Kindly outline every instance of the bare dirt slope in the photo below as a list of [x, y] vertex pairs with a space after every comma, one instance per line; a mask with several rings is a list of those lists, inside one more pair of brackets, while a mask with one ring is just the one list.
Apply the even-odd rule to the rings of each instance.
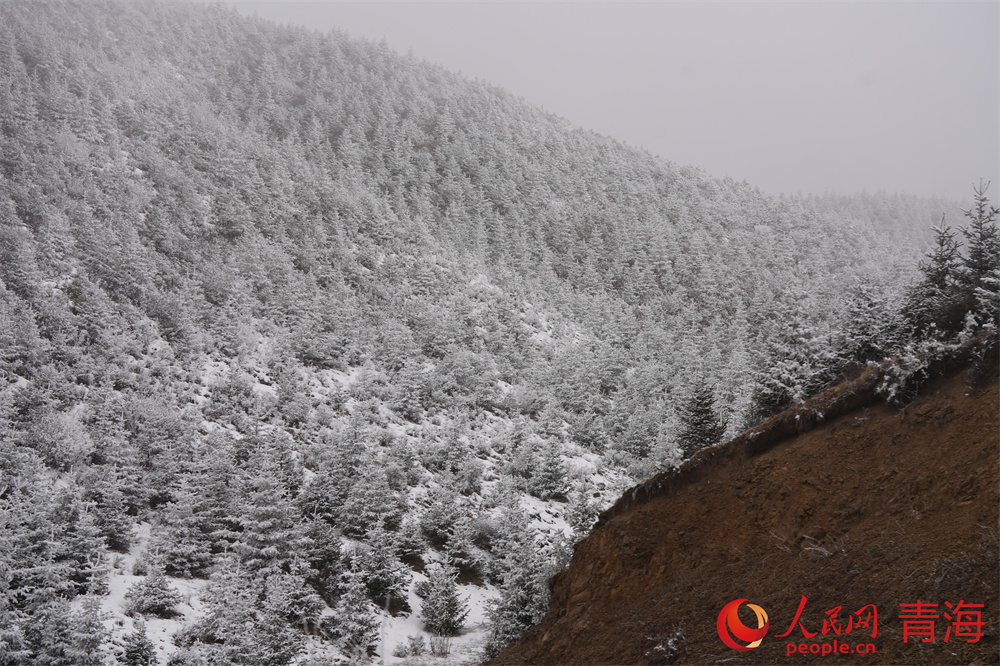
[[[679, 472], [648, 481], [605, 513], [593, 533], [580, 543], [570, 567], [554, 579], [552, 604], [543, 622], [496, 660], [496, 664], [813, 663], [997, 664], [1000, 659], [998, 535], [1000, 421], [995, 360], [970, 388], [970, 370], [953, 368], [930, 382], [903, 411], [874, 399], [871, 391], [840, 387], [824, 399], [843, 401], [845, 391], [856, 396], [845, 414], [819, 419], [809, 432], [775, 437], [765, 446], [751, 433], [701, 455]], [[948, 621], [937, 619], [935, 643], [904, 642], [899, 603], [944, 602], [983, 603], [984, 636], [975, 645], [955, 638], [942, 642]], [[723, 645], [716, 630], [717, 615], [727, 602], [743, 598], [764, 608], [771, 619], [768, 634], [757, 649], [740, 653]], [[807, 631], [820, 632], [827, 609], [843, 606], [842, 618], [871, 603], [878, 607], [877, 638], [856, 628], [849, 636], [819, 635], [807, 642], [799, 628], [788, 638], [775, 638], [790, 627], [803, 594], [809, 599], [800, 619]], [[875, 644], [875, 654], [786, 656], [786, 642], [831, 643], [834, 638]], [[783, 416], [785, 424], [806, 421], [803, 413]], [[745, 624], [756, 627], [745, 604], [739, 613]]]

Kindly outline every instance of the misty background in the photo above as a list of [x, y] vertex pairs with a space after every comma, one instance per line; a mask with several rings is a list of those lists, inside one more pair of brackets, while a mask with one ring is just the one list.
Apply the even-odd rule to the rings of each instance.
[[582, 127], [599, 131], [677, 163], [698, 165], [714, 175], [745, 180], [771, 193], [883, 190], [968, 199], [971, 182], [981, 177], [996, 181], [998, 157], [998, 4], [994, 3], [606, 3], [240, 2], [233, 3], [242, 12], [323, 31], [337, 28], [359, 37], [387, 41], [388, 47], [498, 85]]
[[[550, 579], [592, 546], [577, 547], [604, 511], [669, 486], [692, 457], [700, 479], [732, 477], [750, 526], [775, 521], [751, 532], [700, 530], [707, 508], [734, 504], [711, 484], [683, 521], [671, 513], [644, 536], [613, 527], [596, 537], [629, 572], [667, 572], [651, 599], [671, 599], [697, 588], [702, 615], [659, 613], [657, 626], [626, 621], [631, 612], [555, 633], [591, 652], [557, 662], [694, 661], [717, 650], [717, 602], [736, 597], [724, 573], [737, 565], [776, 594], [760, 602], [782, 614], [789, 582], [817, 574], [816, 598], [858, 590], [876, 605], [906, 599], [986, 599], [983, 613], [997, 615], [996, 535], [971, 548], [996, 519], [996, 469], [982, 464], [990, 426], [985, 413], [964, 424], [962, 399], [914, 404], [900, 432], [877, 403], [908, 405], [941, 362], [978, 364], [948, 386], [989, 378], [973, 406], [996, 390], [995, 355], [968, 346], [1000, 331], [1000, 232], [983, 187], [966, 215], [952, 199], [873, 189], [954, 192], [969, 202], [977, 155], [996, 153], [990, 53], [981, 23], [948, 24], [952, 6], [928, 6], [922, 32], [897, 7], [746, 5], [309, 5], [277, 17], [331, 32], [277, 24], [222, 3], [151, 0], [0, 2], [0, 653], [3, 664], [241, 664], [251, 666], [334, 663], [477, 663], [496, 656], [549, 613]], [[608, 589], [635, 598], [613, 569], [583, 576], [592, 598], [556, 592], [551, 617], [591, 619]], [[961, 650], [955, 642], [911, 660], [998, 663], [995, 640]], [[800, 447], [763, 448], [822, 420], [840, 433]], [[869, 187], [867, 194], [779, 197], [749, 183], [779, 190]], [[892, 500], [858, 503], [857, 483], [879, 486], [891, 465]], [[395, 24], [402, 36], [366, 40], [348, 17], [370, 18], [380, 38]], [[851, 467], [877, 448], [888, 462], [852, 476]], [[849, 588], [838, 587], [851, 557], [865, 564]], [[767, 499], [787, 492], [794, 512], [771, 512]], [[701, 454], [760, 425], [753, 440]], [[937, 32], [968, 38], [941, 44]]]

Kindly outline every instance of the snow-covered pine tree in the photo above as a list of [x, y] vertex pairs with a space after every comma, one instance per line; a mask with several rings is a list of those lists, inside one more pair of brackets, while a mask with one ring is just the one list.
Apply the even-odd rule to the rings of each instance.
[[[175, 643], [197, 656], [202, 663], [237, 664], [248, 666], [285, 666], [302, 650], [303, 640], [301, 629], [288, 626], [289, 614], [288, 596], [281, 592], [272, 595], [275, 586], [268, 589], [269, 578], [262, 578], [246, 570], [236, 556], [229, 555], [223, 558], [205, 591], [201, 596], [206, 612], [204, 616], [175, 635]], [[271, 578], [282, 575], [272, 571]]]
[[878, 361], [896, 351], [903, 343], [903, 324], [897, 309], [880, 294], [873, 283], [867, 280], [861, 280], [853, 288], [847, 300], [847, 311], [841, 340], [837, 350], [837, 364], [842, 367], [865, 363], [869, 361]]
[[74, 666], [97, 666], [105, 662], [101, 647], [109, 637], [109, 633], [101, 621], [100, 599], [92, 595], [86, 595], [77, 610], [72, 613], [72, 635], [71, 647], [65, 654]]
[[341, 519], [344, 531], [347, 535], [360, 536], [365, 534], [377, 524], [386, 529], [397, 529], [403, 516], [398, 498], [389, 485], [384, 469], [374, 460], [369, 458], [364, 464], [362, 472], [350, 489], [341, 513]]
[[320, 615], [325, 606], [321, 598], [306, 584], [300, 575], [273, 572], [266, 580], [264, 587], [265, 603], [264, 612], [280, 619], [278, 625], [288, 624], [303, 633], [313, 632], [319, 625]]
[[311, 544], [305, 532], [298, 512], [277, 480], [276, 469], [273, 464], [266, 464], [259, 473], [247, 482], [246, 497], [239, 520], [242, 530], [233, 548], [245, 565], [252, 571], [274, 566], [286, 572], [291, 570], [293, 560], [298, 561]]
[[409, 513], [403, 520], [395, 539], [395, 552], [402, 562], [416, 563], [427, 549], [427, 543], [421, 531], [420, 522]]
[[69, 487], [59, 492], [52, 508], [54, 521], [61, 532], [52, 545], [56, 550], [56, 560], [71, 567], [71, 579], [76, 585], [77, 593], [103, 594], [107, 591], [108, 560], [104, 539], [92, 513], [93, 503], [83, 501], [75, 488]]
[[[26, 663], [29, 654], [25, 648], [24, 639], [22, 628], [23, 616], [13, 606], [15, 594], [10, 588], [10, 581], [14, 578], [9, 565], [0, 557], [0, 666], [15, 666], [22, 663]], [[0, 532], [0, 552], [9, 553], [9, 541], [4, 533]]]
[[420, 526], [423, 533], [432, 544], [440, 546], [446, 544], [452, 527], [461, 515], [459, 503], [459, 496], [453, 490], [443, 487], [431, 488], [428, 494], [428, 508], [421, 517]]
[[528, 483], [529, 492], [540, 499], [547, 500], [557, 497], [564, 496], [566, 492], [567, 474], [562, 458], [562, 448], [557, 440], [551, 438], [547, 439], [535, 457], [530, 479]]
[[750, 409], [747, 416], [747, 426], [759, 423], [795, 402], [800, 402], [829, 384], [836, 376], [837, 365], [828, 331], [821, 329], [811, 322], [809, 313], [803, 305], [797, 301], [790, 307], [782, 307], [774, 315], [772, 330], [767, 336], [766, 347], [758, 363]]
[[93, 511], [96, 523], [110, 549], [123, 554], [127, 552], [133, 540], [134, 518], [128, 514], [121, 480], [115, 477], [112, 472], [102, 470], [86, 476], [82, 480], [85, 487], [84, 499], [94, 502]]
[[186, 482], [182, 482], [181, 487], [174, 492], [174, 498], [163, 510], [163, 521], [155, 526], [150, 540], [149, 549], [162, 562], [165, 572], [173, 576], [194, 577], [206, 577], [213, 562], [213, 551], [214, 540], [209, 516], [198, 512], [198, 507], [206, 502], [209, 498], [198, 498]]
[[342, 566], [341, 537], [325, 520], [315, 518], [306, 520], [304, 533], [310, 540], [311, 546], [300, 554], [310, 570], [305, 577], [306, 582], [329, 604], [333, 604], [339, 592], [339, 583]]
[[1000, 313], [1000, 230], [995, 223], [1000, 212], [1000, 208], [991, 205], [986, 195], [990, 183], [980, 180], [979, 185], [974, 188], [974, 206], [963, 212], [970, 221], [968, 226], [960, 229], [966, 241], [967, 249], [959, 279], [962, 288], [966, 310], [975, 312], [983, 320], [1000, 324], [998, 317]]
[[369, 648], [373, 647], [378, 643], [380, 622], [369, 600], [363, 572], [353, 564], [351, 568], [342, 574], [342, 586], [344, 591], [335, 609], [335, 615], [338, 620], [337, 629], [339, 643], [344, 651], [361, 661], [366, 659]]
[[473, 542], [474, 534], [470, 520], [466, 515], [461, 515], [450, 528], [444, 550], [451, 563], [461, 572], [465, 574], [480, 574], [481, 562]]
[[425, 628], [433, 634], [440, 636], [456, 636], [469, 612], [466, 603], [458, 597], [457, 572], [451, 565], [435, 563], [427, 567], [428, 582], [423, 588], [426, 593], [423, 597], [421, 608], [421, 615]]
[[158, 662], [154, 645], [147, 635], [144, 622], [137, 622], [133, 632], [126, 637], [124, 648], [124, 666], [156, 666]]
[[581, 484], [569, 497], [569, 505], [566, 515], [566, 519], [573, 531], [574, 541], [582, 539], [590, 530], [597, 518], [600, 508], [598, 503], [594, 501], [591, 490], [587, 484]]
[[703, 379], [699, 379], [694, 385], [687, 400], [679, 408], [680, 430], [676, 438], [685, 458], [689, 458], [702, 449], [719, 443], [727, 426], [720, 418], [716, 409], [713, 388]]
[[942, 218], [941, 224], [933, 229], [934, 239], [933, 249], [925, 254], [927, 261], [922, 261], [919, 266], [923, 278], [909, 290], [902, 311], [912, 336], [918, 339], [950, 335], [960, 328], [964, 313], [958, 294], [959, 288], [958, 283], [961, 264], [960, 244]]
[[365, 536], [368, 548], [355, 557], [352, 563], [362, 574], [370, 598], [381, 607], [388, 603], [392, 606], [398, 607], [405, 604], [407, 588], [411, 578], [408, 568], [396, 558], [394, 538], [377, 521]]
[[508, 645], [519, 639], [526, 630], [541, 620], [547, 609], [549, 598], [545, 561], [531, 545], [508, 554], [503, 581], [500, 587], [500, 598], [487, 604], [488, 631], [484, 652], [485, 661], [494, 658]]
[[93, 597], [87, 597], [79, 610], [73, 608], [69, 601], [55, 599], [34, 610], [31, 622], [25, 626], [25, 638], [31, 657], [31, 664], [63, 664], [77, 666], [101, 666], [104, 660], [100, 647], [107, 638], [107, 632], [100, 620], [99, 601]]
[[177, 614], [176, 607], [182, 600], [181, 596], [167, 581], [163, 571], [159, 566], [153, 566], [143, 580], [132, 585], [125, 594], [126, 612], [131, 615], [151, 615], [164, 618], [172, 617]]

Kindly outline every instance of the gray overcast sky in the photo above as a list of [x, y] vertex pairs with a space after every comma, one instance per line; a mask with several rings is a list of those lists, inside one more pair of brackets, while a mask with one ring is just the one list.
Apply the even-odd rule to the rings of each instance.
[[384, 2], [238, 1], [234, 3], [241, 11], [325, 31], [335, 27], [357, 36], [386, 41], [392, 48], [496, 84], [581, 126], [607, 134], [675, 162], [698, 165], [715, 175], [744, 179], [772, 193], [885, 190], [968, 198], [973, 180], [992, 179], [991, 198], [998, 201], [998, 33], [998, 3], [764, 3]]

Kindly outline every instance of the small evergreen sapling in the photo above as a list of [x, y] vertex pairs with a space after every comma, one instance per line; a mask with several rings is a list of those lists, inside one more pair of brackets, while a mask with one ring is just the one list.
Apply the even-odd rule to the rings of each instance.
[[401, 561], [411, 564], [415, 564], [420, 561], [427, 548], [427, 543], [421, 531], [419, 521], [409, 514], [403, 521], [399, 531], [396, 535], [395, 542], [395, 552]]
[[137, 621], [134, 631], [126, 637], [125, 643], [124, 662], [125, 666], [154, 666], [159, 663], [156, 657], [155, 646], [149, 638], [146, 632], [145, 624]]
[[561, 447], [557, 441], [549, 438], [534, 458], [528, 488], [531, 494], [543, 500], [548, 500], [566, 495], [567, 473], [562, 458], [562, 452]]
[[162, 569], [158, 567], [152, 567], [144, 580], [135, 584], [125, 594], [126, 612], [130, 615], [151, 615], [164, 618], [172, 617], [178, 614], [175, 608], [182, 600], [181, 595], [170, 586]]
[[592, 498], [592, 490], [585, 484], [570, 495], [566, 519], [573, 531], [574, 540], [579, 540], [586, 536], [596, 520], [600, 511], [599, 503]]
[[458, 634], [469, 611], [466, 603], [458, 597], [457, 570], [446, 564], [432, 564], [427, 569], [428, 581], [421, 588], [423, 600], [421, 608], [421, 613], [425, 629], [436, 636], [453, 636]]

